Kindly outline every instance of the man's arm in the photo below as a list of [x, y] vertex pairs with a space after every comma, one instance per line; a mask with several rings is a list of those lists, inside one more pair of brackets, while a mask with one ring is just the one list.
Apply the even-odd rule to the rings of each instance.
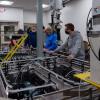
[[63, 44], [55, 50], [54, 51], [54, 52], [58, 52], [66, 48], [67, 46], [67, 39], [64, 44]]
[[76, 39], [75, 44], [71, 49], [69, 49], [70, 54], [74, 56], [75, 58], [76, 56], [79, 51], [81, 47], [82, 43], [81, 37], [78, 36]]

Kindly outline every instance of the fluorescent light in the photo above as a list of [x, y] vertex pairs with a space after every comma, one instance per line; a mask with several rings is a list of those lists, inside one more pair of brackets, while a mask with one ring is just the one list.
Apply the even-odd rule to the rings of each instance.
[[9, 1], [3, 0], [5, 1], [0, 1], [0, 5], [11, 5], [15, 2]]
[[49, 7], [49, 5], [45, 4], [43, 4], [42, 7], [45, 8]]

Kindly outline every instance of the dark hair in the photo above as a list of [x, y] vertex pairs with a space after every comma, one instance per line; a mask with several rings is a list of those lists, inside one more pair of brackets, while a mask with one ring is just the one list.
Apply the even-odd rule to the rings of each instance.
[[45, 29], [44, 25], [43, 28], [44, 29]]
[[31, 32], [31, 28], [30, 26], [27, 30], [27, 33]]
[[25, 32], [21, 29], [19, 29], [18, 32], [18, 34], [23, 34]]
[[68, 29], [72, 31], [74, 31], [74, 25], [71, 23], [67, 23], [69, 24], [65, 24], [65, 25], [67, 28]]

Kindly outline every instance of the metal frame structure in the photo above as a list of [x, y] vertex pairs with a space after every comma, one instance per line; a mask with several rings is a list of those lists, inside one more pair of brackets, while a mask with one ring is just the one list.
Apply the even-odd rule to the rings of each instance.
[[[36, 89], [40, 89], [45, 87], [49, 87], [50, 86], [58, 90], [54, 91], [56, 92], [52, 92], [55, 93], [53, 94], [58, 93], [58, 95], [61, 90], [63, 92], [60, 94], [63, 94], [64, 90], [62, 89], [65, 89], [67, 91], [69, 87], [73, 90], [74, 88], [79, 86], [80, 85], [80, 83], [74, 82], [76, 84], [73, 84], [78, 86], [74, 86], [71, 84], [69, 83], [73, 83], [73, 82], [67, 79], [57, 73], [56, 73], [53, 71], [51, 66], [57, 66], [57, 64], [61, 64], [59, 62], [55, 62], [55, 58], [57, 60], [58, 58], [65, 59], [66, 57], [66, 56], [60, 54], [56, 55], [51, 56], [51, 55], [47, 57], [41, 57], [29, 59], [26, 58], [28, 57], [23, 57], [27, 59], [19, 60], [14, 59], [13, 61], [9, 61], [1, 62], [2, 64], [5, 63], [8, 65], [8, 73], [12, 74], [12, 75], [16, 74], [20, 74], [21, 71], [22, 73], [28, 71], [26, 70], [34, 71], [32, 72], [40, 76], [40, 78], [45, 80], [46, 84], [42, 85], [43, 86], [39, 86], [33, 87], [35, 86], [28, 87], [17, 89], [13, 89], [11, 85], [11, 83], [9, 86], [8, 80], [4, 73], [5, 73], [5, 71], [4, 66], [1, 70], [1, 75], [3, 75], [3, 78], [2, 78], [6, 86], [5, 92], [6, 90], [7, 96], [10, 92], [11, 94], [14, 93], [21, 93], [22, 91], [26, 92], [24, 91], [30, 91]], [[22, 63], [22, 67], [20, 69], [20, 73], [19, 70], [17, 67], [17, 63]], [[45, 62], [45, 60], [47, 65], [48, 65], [47, 63], [49, 63], [50, 67], [50, 68], [47, 66], [43, 66], [43, 62]], [[53, 95], [52, 93], [45, 93], [47, 94], [43, 94], [43, 96], [50, 95], [48, 94]], [[82, 82], [81, 85], [81, 86], [86, 85], [86, 86], [89, 84], [83, 83]], [[86, 63], [88, 66], [88, 63], [86, 62], [84, 62], [84, 67]], [[66, 74], [69, 75], [70, 75], [71, 72], [70, 72], [68, 73]], [[63, 96], [62, 98], [66, 97], [66, 98], [69, 96]], [[41, 96], [37, 96], [38, 98], [42, 96], [41, 94]], [[77, 91], [78, 93], [78, 88], [76, 89]], [[75, 61], [74, 59], [74, 63], [75, 65]], [[87, 70], [85, 66], [84, 69], [86, 69]], [[78, 60], [77, 58], [76, 61]], [[31, 97], [34, 98], [36, 97]], [[74, 97], [77, 98], [79, 97]], [[82, 60], [81, 62], [83, 62]], [[15, 68], [15, 72], [14, 70]]]

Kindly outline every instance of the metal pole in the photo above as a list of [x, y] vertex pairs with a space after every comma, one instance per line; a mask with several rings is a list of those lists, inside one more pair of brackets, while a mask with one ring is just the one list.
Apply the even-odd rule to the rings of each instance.
[[9, 93], [15, 93], [27, 91], [32, 90], [39, 89], [52, 86], [55, 86], [55, 84], [48, 84], [44, 85], [38, 86], [33, 86], [20, 89], [10, 90], [9, 89]]
[[43, 32], [43, 11], [42, 4], [42, 0], [37, 0], [37, 55], [38, 57], [42, 57], [43, 55], [43, 35], [44, 37]]

